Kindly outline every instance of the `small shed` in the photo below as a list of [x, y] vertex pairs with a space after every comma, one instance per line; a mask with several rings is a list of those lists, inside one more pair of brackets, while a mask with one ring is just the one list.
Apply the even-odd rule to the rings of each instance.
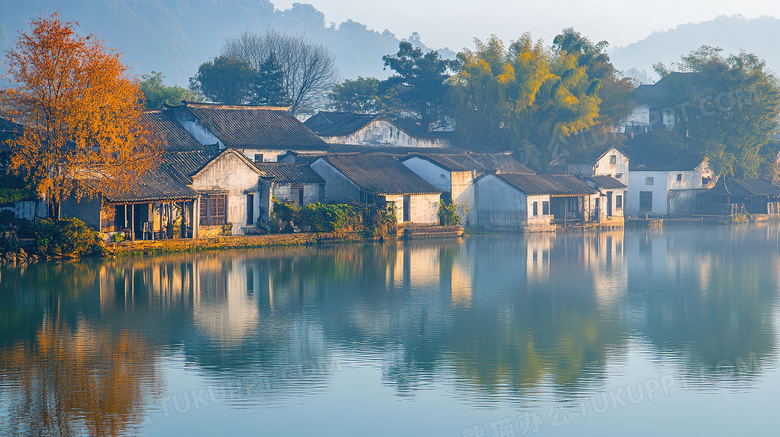
[[555, 225], [568, 226], [575, 224], [582, 224], [589, 221], [589, 197], [597, 192], [581, 180], [571, 175], [550, 175], [504, 174], [500, 173], [483, 176], [477, 180], [477, 209], [479, 227], [521, 230], [527, 232], [555, 230]]
[[623, 226], [624, 222], [624, 206], [626, 185], [620, 181], [610, 176], [593, 176], [584, 178], [585, 182], [598, 192], [590, 197], [590, 210], [591, 214], [590, 221], [598, 223], [605, 226]]
[[774, 215], [780, 214], [780, 187], [768, 179], [745, 179], [722, 177], [717, 181], [715, 185], [697, 196], [697, 211], [702, 214], [709, 215], [729, 215], [747, 213], [751, 214]]

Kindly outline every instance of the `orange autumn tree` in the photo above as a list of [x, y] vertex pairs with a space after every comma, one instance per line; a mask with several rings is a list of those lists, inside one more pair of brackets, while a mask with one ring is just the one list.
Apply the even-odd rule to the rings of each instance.
[[78, 23], [61, 21], [57, 13], [31, 20], [29, 33], [21, 33], [14, 48], [6, 52], [8, 63], [8, 76], [16, 85], [6, 92], [6, 101], [25, 126], [23, 135], [12, 142], [9, 170], [24, 177], [30, 185], [44, 195], [54, 217], [60, 217], [60, 203], [69, 196], [93, 198], [98, 192], [124, 190], [136, 182], [144, 173], [153, 169], [161, 149], [142, 122], [143, 96], [136, 81], [130, 78], [117, 52], [104, 47], [93, 35], [81, 38], [73, 29]]

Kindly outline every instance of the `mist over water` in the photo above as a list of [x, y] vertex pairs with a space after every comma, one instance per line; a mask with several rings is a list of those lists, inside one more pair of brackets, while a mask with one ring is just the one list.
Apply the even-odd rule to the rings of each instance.
[[286, 248], [35, 264], [22, 268], [0, 267], [0, 435], [169, 435], [173, 434], [334, 435], [689, 435], [764, 434], [773, 428], [772, 397], [778, 387], [776, 335], [780, 227], [770, 226], [678, 228], [581, 233], [477, 236], [462, 240]]

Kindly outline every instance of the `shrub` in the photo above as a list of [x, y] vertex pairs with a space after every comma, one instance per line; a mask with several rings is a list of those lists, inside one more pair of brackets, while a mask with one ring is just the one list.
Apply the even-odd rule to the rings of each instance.
[[448, 226], [454, 226], [460, 224], [461, 218], [457, 213], [457, 206], [451, 201], [448, 203], [441, 199], [439, 202], [438, 215], [441, 225]]
[[286, 202], [280, 202], [274, 199], [273, 208], [272, 229], [278, 232], [293, 232], [293, 221], [295, 220], [298, 209], [294, 204]]
[[81, 220], [68, 218], [59, 220], [45, 219], [35, 225], [35, 243], [37, 252], [48, 255], [70, 257], [80, 257], [106, 254], [106, 247], [99, 238], [97, 233], [86, 226]]
[[350, 205], [340, 204], [327, 204], [318, 202], [306, 205], [298, 210], [295, 221], [302, 225], [310, 227], [312, 231], [319, 232], [333, 232], [343, 230], [347, 227], [350, 217], [354, 215], [354, 210]]

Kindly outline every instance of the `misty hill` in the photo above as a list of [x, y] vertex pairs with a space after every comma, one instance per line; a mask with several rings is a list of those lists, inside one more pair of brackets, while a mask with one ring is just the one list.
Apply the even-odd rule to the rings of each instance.
[[769, 17], [750, 19], [740, 16], [721, 16], [710, 21], [685, 24], [668, 31], [655, 32], [646, 38], [630, 45], [614, 49], [609, 55], [618, 69], [625, 71], [631, 68], [635, 68], [657, 78], [652, 69], [652, 64], [661, 61], [668, 67], [670, 63], [679, 61], [681, 56], [706, 45], [723, 48], [723, 56], [737, 53], [741, 50], [755, 54], [766, 61], [768, 68], [776, 74], [780, 73], [780, 53], [777, 49], [777, 42], [780, 38], [780, 19]]
[[[79, 34], [85, 35], [92, 31], [109, 46], [124, 53], [123, 62], [132, 65], [132, 72], [137, 75], [160, 71], [166, 75], [166, 83], [187, 86], [188, 78], [195, 74], [199, 65], [217, 55], [226, 37], [238, 34], [245, 30], [261, 31], [272, 29], [291, 34], [305, 34], [308, 39], [327, 45], [335, 53], [342, 78], [355, 78], [362, 76], [386, 77], [390, 72], [383, 70], [382, 55], [397, 52], [399, 39], [389, 31], [378, 32], [352, 20], [336, 25], [326, 23], [324, 15], [312, 6], [297, 3], [290, 9], [282, 11], [275, 9], [270, 0], [81, 0], [73, 2], [62, 2], [55, 0], [26, 0], [22, 1], [0, 1], [0, 50], [4, 50], [15, 42], [18, 30], [26, 30], [30, 18], [42, 14], [47, 15], [59, 9], [61, 19], [80, 22]], [[416, 34], [407, 39], [425, 48]], [[443, 56], [454, 57], [453, 52], [441, 51]]]

